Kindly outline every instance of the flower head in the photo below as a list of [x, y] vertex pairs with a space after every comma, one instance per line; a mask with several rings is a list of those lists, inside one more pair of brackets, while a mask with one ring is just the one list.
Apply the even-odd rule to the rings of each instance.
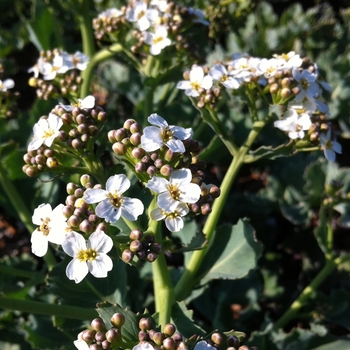
[[187, 80], [182, 81], [178, 82], [177, 87], [179, 89], [185, 90], [185, 94], [188, 96], [194, 97], [198, 97], [200, 94], [200, 89], [210, 89], [212, 86], [212, 77], [208, 75], [204, 77], [204, 72], [201, 66], [193, 65], [189, 75], [189, 81]]
[[28, 151], [37, 150], [43, 144], [49, 147], [51, 146], [54, 140], [58, 136], [60, 128], [64, 124], [61, 118], [55, 114], [50, 113], [47, 119], [42, 118], [34, 125], [33, 130], [33, 137], [32, 141], [28, 144]]
[[7, 79], [3, 81], [1, 79], [0, 82], [0, 90], [1, 92], [5, 92], [9, 89], [13, 88], [15, 85], [14, 81], [12, 80], [14, 79]]
[[70, 64], [71, 60], [68, 54], [66, 53], [60, 53], [55, 55], [52, 61], [52, 63], [47, 62], [43, 62], [39, 67], [40, 69], [40, 73], [43, 74], [43, 79], [46, 80], [54, 80], [57, 74], [62, 74], [66, 73], [69, 69]]
[[94, 277], [101, 278], [107, 277], [107, 272], [111, 270], [113, 266], [112, 259], [106, 254], [113, 248], [113, 240], [102, 231], [96, 231], [92, 233], [87, 242], [82, 235], [72, 230], [61, 245], [66, 254], [74, 258], [67, 266], [66, 271], [67, 277], [77, 283], [81, 282], [88, 273], [89, 271]]
[[190, 169], [180, 169], [182, 170], [177, 170], [172, 173], [169, 180], [161, 177], [155, 176], [149, 180], [145, 186], [159, 194], [157, 202], [160, 209], [162, 209], [167, 213], [171, 213], [178, 207], [179, 203], [195, 203], [199, 200], [201, 193], [201, 189], [197, 184], [191, 183], [192, 179], [192, 175]]
[[125, 19], [130, 22], [136, 22], [136, 25], [139, 31], [144, 31], [148, 29], [151, 25], [151, 24], [156, 22], [159, 14], [157, 9], [147, 9], [147, 5], [145, 2], [141, 1], [136, 1], [133, 7], [129, 6], [126, 11]]
[[240, 86], [240, 82], [239, 84], [238, 80], [233, 77], [228, 75], [228, 73], [226, 69], [223, 65], [219, 64], [217, 64], [210, 70], [209, 74], [213, 79], [218, 81], [226, 87], [226, 88], [231, 89], [238, 89]]
[[58, 244], [62, 244], [69, 230], [69, 228], [65, 221], [67, 220], [64, 216], [62, 211], [64, 204], [59, 204], [53, 211], [50, 204], [40, 204], [34, 211], [32, 218], [32, 222], [39, 227], [33, 232], [31, 237], [32, 249], [32, 253], [40, 257], [45, 255], [48, 249], [48, 242]]
[[323, 148], [326, 159], [332, 162], [334, 162], [336, 157], [335, 153], [341, 154], [342, 152], [342, 148], [340, 144], [336, 141], [332, 140], [331, 135], [331, 129], [329, 128], [326, 134], [322, 134], [320, 135], [320, 139], [321, 147]]
[[286, 119], [280, 120], [274, 122], [274, 126], [278, 128], [283, 131], [288, 132], [288, 136], [292, 139], [300, 138], [299, 139], [304, 138], [305, 134], [304, 130], [308, 130], [312, 124], [310, 118], [310, 117], [307, 113], [303, 113], [300, 117], [296, 109], [289, 109], [285, 114]]
[[142, 146], [147, 152], [151, 152], [156, 150], [165, 145], [173, 152], [185, 153], [185, 148], [181, 140], [186, 140], [192, 136], [192, 129], [190, 128], [186, 129], [182, 127], [169, 125], [162, 117], [154, 113], [148, 117], [148, 122], [154, 126], [145, 127], [143, 135], [141, 137], [141, 142]]
[[296, 95], [297, 102], [302, 101], [306, 98], [312, 102], [319, 97], [319, 86], [317, 82], [317, 73], [313, 73], [306, 69], [301, 71], [297, 68], [293, 68], [292, 73], [294, 79], [298, 82], [298, 86], [300, 89], [300, 93]]
[[171, 41], [168, 37], [168, 32], [167, 30], [164, 26], [160, 25], [155, 28], [155, 29], [154, 33], [149, 32], [145, 32], [145, 35], [144, 40], [146, 44], [150, 45], [150, 53], [153, 55], [159, 55], [162, 50], [163, 49], [168, 46], [171, 45]]
[[72, 55], [70, 55], [71, 63], [72, 61], [72, 65], [71, 69], [76, 68], [81, 71], [85, 70], [86, 69], [89, 62], [89, 56], [81, 52], [77, 51]]
[[123, 194], [130, 186], [130, 182], [124, 174], [119, 174], [110, 177], [107, 181], [106, 186], [106, 190], [100, 189], [87, 189], [84, 194], [83, 200], [90, 204], [100, 202], [95, 209], [96, 215], [111, 223], [118, 221], [121, 216], [131, 221], [136, 221], [138, 216], [142, 214], [144, 210], [144, 206], [140, 199], [124, 197]]
[[184, 226], [184, 223], [182, 217], [186, 216], [188, 214], [189, 210], [188, 206], [184, 203], [180, 202], [179, 201], [177, 205], [171, 212], [167, 212], [161, 208], [157, 208], [153, 210], [150, 214], [151, 219], [158, 221], [165, 219], [165, 224], [168, 230], [172, 232], [177, 232], [181, 230]]
[[78, 99], [78, 104], [64, 105], [61, 103], [58, 104], [67, 111], [69, 112], [73, 110], [76, 107], [78, 107], [82, 109], [86, 108], [90, 109], [94, 107], [95, 105], [95, 97], [91, 95], [90, 95], [82, 99]]

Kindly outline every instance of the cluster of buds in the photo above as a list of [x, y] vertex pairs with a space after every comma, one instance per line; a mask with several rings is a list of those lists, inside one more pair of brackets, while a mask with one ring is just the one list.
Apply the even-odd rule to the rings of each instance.
[[17, 113], [17, 101], [20, 96], [19, 92], [12, 90], [15, 85], [14, 80], [9, 78], [7, 79], [1, 80], [4, 72], [3, 66], [1, 63], [0, 66], [0, 118], [10, 118], [14, 117]]
[[164, 145], [158, 149], [159, 150], [147, 152], [141, 142], [142, 135], [142, 130], [139, 124], [134, 119], [128, 119], [120, 129], [109, 131], [108, 136], [109, 141], [113, 144], [112, 149], [115, 155], [120, 159], [133, 168], [136, 174], [142, 181], [146, 182], [152, 177], [156, 175], [166, 176], [170, 176], [174, 170], [184, 168], [190, 168], [195, 178], [202, 178], [204, 175], [203, 171], [206, 166], [205, 162], [199, 160], [198, 155], [202, 149], [198, 141], [189, 138], [183, 141], [184, 149], [183, 153], [173, 151]]
[[122, 336], [121, 329], [125, 321], [125, 317], [120, 313], [116, 313], [112, 315], [111, 320], [113, 327], [107, 330], [105, 324], [101, 318], [95, 318], [91, 323], [89, 328], [81, 332], [78, 336], [78, 340], [73, 343], [79, 348], [79, 343], [84, 343], [88, 345], [88, 349], [94, 350], [111, 349], [116, 349], [115, 345], [121, 340]]
[[[106, 114], [101, 107], [95, 105], [95, 100], [93, 96], [88, 96], [83, 100], [79, 100], [78, 105], [66, 105], [60, 104], [55, 106], [48, 116], [41, 117], [39, 121], [34, 127], [34, 133], [33, 138], [24, 157], [25, 164], [22, 170], [29, 176], [37, 176], [40, 172], [49, 171], [64, 171], [67, 164], [72, 164], [72, 160], [79, 162], [83, 152], [86, 158], [93, 151], [95, 140], [103, 126], [106, 119]], [[67, 148], [70, 152], [66, 152]]]
[[67, 184], [66, 188], [68, 195], [65, 202], [65, 206], [63, 208], [63, 214], [67, 219], [67, 223], [70, 228], [74, 230], [79, 230], [86, 234], [90, 234], [95, 231], [102, 231], [107, 232], [106, 224], [102, 219], [97, 216], [91, 206], [83, 200], [83, 196], [86, 189], [95, 188], [99, 188], [102, 186], [93, 184], [93, 180], [90, 175], [85, 174], [80, 177], [80, 182], [81, 186], [75, 183], [71, 182]]
[[59, 134], [58, 139], [63, 142], [65, 142], [68, 147], [76, 150], [87, 151], [91, 150], [95, 137], [98, 135], [106, 120], [107, 116], [106, 112], [100, 107], [95, 105], [95, 99], [91, 95], [82, 100], [76, 105], [67, 105], [59, 104], [50, 112], [59, 116], [63, 122], [63, 127]]
[[22, 171], [29, 177], [34, 177], [38, 176], [39, 172], [43, 172], [52, 170], [57, 167], [58, 163], [54, 150], [46, 146], [42, 146], [36, 150], [29, 150], [25, 155], [24, 153], [23, 159], [26, 164], [22, 167]]
[[154, 235], [150, 234], [145, 234], [139, 229], [133, 229], [129, 235], [130, 241], [127, 248], [122, 251], [122, 260], [127, 263], [130, 263], [134, 260], [135, 256], [140, 260], [138, 261], [143, 261], [154, 262], [157, 258], [158, 255], [162, 252], [162, 248], [161, 244], [156, 242]]
[[82, 83], [82, 79], [79, 74], [79, 71], [85, 70], [89, 61], [89, 57], [78, 51], [74, 54], [69, 54], [58, 49], [42, 51], [36, 64], [27, 71], [30, 73], [34, 73], [34, 76], [29, 79], [29, 85], [36, 88], [38, 98], [46, 100], [50, 98], [56, 98], [61, 96], [65, 97], [73, 96], [77, 96]]
[[115, 8], [111, 8], [101, 13], [92, 21], [96, 39], [113, 42], [121, 42], [132, 51], [136, 55], [145, 58], [148, 52], [152, 55], [158, 55], [164, 48], [172, 45], [176, 47], [177, 52], [184, 51], [185, 57], [189, 56], [196, 61], [201, 61], [200, 47], [195, 36], [200, 33], [203, 38], [203, 29], [209, 25], [201, 11], [179, 5], [171, 1], [145, 1], [141, 0], [137, 1], [131, 0], [128, 5], [119, 9]]

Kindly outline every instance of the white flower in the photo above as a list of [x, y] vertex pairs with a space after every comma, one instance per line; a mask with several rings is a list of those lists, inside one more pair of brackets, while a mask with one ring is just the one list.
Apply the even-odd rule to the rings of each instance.
[[14, 79], [7, 79], [3, 81], [1, 79], [0, 82], [0, 90], [1, 92], [5, 92], [9, 89], [13, 88], [15, 85], [14, 81], [12, 80]]
[[166, 11], [169, 5], [167, 1], [168, 0], [151, 0], [150, 5], [151, 6], [157, 7], [159, 11], [163, 12], [167, 12]]
[[167, 212], [161, 208], [157, 208], [153, 210], [150, 214], [151, 219], [158, 221], [165, 219], [165, 224], [168, 230], [172, 232], [177, 232], [181, 230], [184, 226], [184, 223], [182, 217], [186, 216], [188, 214], [189, 210], [188, 206], [184, 203], [180, 202], [179, 201], [177, 205], [171, 212]]
[[150, 45], [150, 52], [152, 55], [156, 55], [160, 54], [161, 50], [170, 45], [171, 45], [171, 41], [168, 37], [168, 32], [167, 30], [164, 26], [160, 25], [153, 29], [156, 31], [153, 33], [149, 32], [145, 32], [145, 35], [144, 40], [146, 44]]
[[33, 130], [33, 140], [29, 143], [28, 147], [28, 151], [36, 150], [43, 144], [49, 147], [51, 146], [54, 140], [58, 136], [60, 128], [63, 124], [62, 119], [58, 116], [52, 113], [50, 113], [47, 119], [42, 118], [34, 125]]
[[334, 162], [336, 157], [335, 153], [341, 154], [342, 152], [342, 148], [340, 144], [336, 141], [331, 140], [331, 132], [330, 127], [327, 132], [327, 134], [321, 134], [320, 136], [320, 140], [321, 146], [324, 150], [324, 154], [327, 160]]
[[140, 343], [135, 346], [134, 346], [132, 350], [154, 350], [154, 348], [150, 343], [146, 342], [142, 342]]
[[39, 67], [44, 80], [54, 80], [57, 74], [62, 74], [66, 73], [69, 69], [69, 61], [67, 56], [66, 56], [64, 52], [63, 54], [59, 54], [55, 55], [52, 61], [52, 63], [47, 62], [43, 62]]
[[48, 249], [48, 241], [56, 244], [62, 244], [69, 230], [69, 228], [65, 221], [67, 220], [64, 216], [62, 210], [64, 206], [63, 204], [59, 204], [53, 211], [50, 204], [41, 204], [35, 209], [32, 218], [32, 222], [36, 225], [40, 225], [32, 234], [31, 238], [32, 248], [32, 252], [36, 255], [40, 257], [44, 256]]
[[138, 216], [142, 214], [144, 210], [144, 206], [140, 199], [124, 197], [123, 194], [130, 186], [130, 182], [124, 174], [119, 174], [110, 177], [107, 181], [106, 186], [106, 190], [100, 189], [87, 189], [85, 192], [83, 197], [84, 201], [90, 204], [100, 202], [95, 209], [96, 215], [108, 222], [113, 223], [119, 220], [121, 216], [131, 221], [136, 221]]
[[82, 339], [78, 339], [73, 342], [77, 349], [80, 350], [89, 350], [90, 348], [88, 344], [83, 340]]
[[185, 148], [181, 140], [186, 140], [192, 136], [192, 129], [190, 128], [186, 129], [182, 127], [176, 126], [169, 126], [167, 122], [160, 116], [155, 113], [148, 117], [148, 122], [154, 126], [145, 127], [143, 135], [141, 137], [141, 145], [147, 152], [151, 152], [156, 150], [160, 148], [164, 145], [174, 152], [185, 153]]
[[204, 77], [204, 72], [201, 66], [193, 65], [189, 75], [189, 81], [187, 80], [182, 81], [178, 82], [177, 87], [179, 89], [185, 90], [185, 94], [188, 96], [194, 97], [198, 97], [200, 95], [199, 92], [200, 89], [210, 89], [212, 86], [212, 77], [208, 75]]
[[69, 69], [76, 68], [81, 71], [85, 70], [86, 69], [89, 62], [89, 56], [85, 55], [84, 53], [77, 51], [72, 55], [70, 55], [70, 58], [72, 63], [72, 67]]
[[307, 113], [303, 113], [300, 117], [296, 109], [289, 109], [284, 115], [286, 118], [283, 120], [279, 120], [274, 122], [274, 126], [278, 128], [283, 131], [288, 132], [288, 136], [292, 139], [297, 139], [295, 138], [303, 139], [305, 134], [303, 130], [308, 130], [312, 124], [310, 118], [310, 117]]
[[216, 64], [209, 72], [209, 74], [213, 79], [218, 81], [223, 84], [226, 88], [231, 89], [237, 89], [240, 87], [240, 83], [236, 79], [231, 76], [229, 76], [227, 71], [225, 67], [224, 66], [220, 64]]
[[61, 103], [58, 104], [67, 111], [71, 111], [76, 107], [78, 107], [82, 109], [86, 108], [90, 109], [94, 107], [95, 105], [95, 97], [91, 95], [90, 95], [82, 99], [78, 99], [78, 104], [64, 105]]
[[283, 68], [295, 68], [300, 67], [302, 63], [302, 59], [301, 59], [299, 54], [297, 54], [293, 51], [291, 51], [286, 54], [282, 54], [280, 55], [274, 54], [273, 56], [279, 61], [281, 66], [283, 66]]
[[209, 344], [204, 340], [203, 340], [199, 342], [195, 345], [194, 350], [215, 350], [216, 348]]
[[159, 207], [166, 212], [172, 212], [177, 207], [179, 203], [195, 203], [199, 200], [201, 193], [201, 189], [197, 184], [191, 183], [192, 177], [191, 171], [188, 169], [180, 169], [182, 170], [177, 170], [172, 173], [169, 180], [161, 177], [155, 176], [149, 180], [146, 186], [148, 188], [159, 194], [157, 202]]
[[125, 19], [130, 22], [136, 22], [136, 25], [139, 31], [144, 31], [148, 29], [150, 27], [152, 23], [156, 23], [158, 19], [159, 15], [158, 10], [154, 9], [147, 9], [147, 5], [145, 2], [141, 1], [136, 1], [133, 7], [128, 7], [126, 11]]
[[296, 99], [297, 101], [301, 101], [305, 99], [305, 98], [311, 101], [312, 102], [319, 97], [319, 86], [317, 82], [316, 83], [317, 78], [317, 74], [313, 73], [312, 73], [308, 70], [305, 69], [300, 72], [298, 68], [294, 68], [292, 71], [293, 78], [300, 84], [296, 85], [300, 88], [300, 93], [296, 95]]
[[101, 278], [107, 277], [107, 272], [111, 270], [113, 266], [112, 259], [106, 254], [113, 248], [113, 242], [111, 238], [102, 231], [96, 231], [92, 233], [87, 242], [82, 235], [72, 230], [66, 237], [66, 238], [62, 244], [62, 247], [65, 253], [74, 259], [67, 265], [66, 272], [67, 277], [77, 283], [81, 282], [88, 273], [89, 271], [94, 277]]
[[276, 72], [282, 69], [280, 61], [274, 58], [271, 59], [262, 59], [257, 66], [258, 71], [266, 77], [264, 78], [269, 78], [275, 76]]
[[119, 17], [124, 14], [123, 13], [122, 11], [116, 8], [110, 8], [105, 11], [101, 12], [98, 16], [98, 18], [106, 19], [109, 18], [115, 18]]

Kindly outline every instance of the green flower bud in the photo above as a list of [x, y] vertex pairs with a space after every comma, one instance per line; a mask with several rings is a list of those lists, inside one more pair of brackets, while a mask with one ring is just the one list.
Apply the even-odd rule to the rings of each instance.
[[152, 339], [156, 344], [160, 346], [161, 345], [162, 345], [164, 338], [164, 334], [160, 332], [155, 332], [153, 335]]
[[125, 155], [127, 150], [125, 145], [124, 144], [120, 142], [117, 142], [112, 145], [112, 149], [115, 154], [121, 156]]
[[222, 334], [221, 334], [217, 332], [216, 332], [212, 334], [211, 339], [215, 344], [220, 345], [222, 343], [223, 339], [223, 338]]
[[165, 165], [160, 168], [160, 173], [164, 176], [170, 176], [173, 171], [173, 168], [168, 164]]
[[115, 327], [120, 328], [124, 325], [125, 321], [125, 316], [123, 314], [119, 313], [114, 313], [111, 318], [111, 322]]
[[131, 125], [137, 122], [133, 119], [128, 119], [124, 122], [123, 126], [125, 129], [130, 130]]

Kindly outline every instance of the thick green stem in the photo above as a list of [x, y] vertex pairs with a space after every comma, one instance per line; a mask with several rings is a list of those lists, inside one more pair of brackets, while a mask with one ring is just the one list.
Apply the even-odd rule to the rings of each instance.
[[350, 260], [350, 253], [334, 260], [328, 258], [324, 267], [323, 268], [312, 281], [301, 293], [298, 298], [294, 301], [290, 307], [281, 317], [275, 324], [274, 327], [275, 330], [282, 328], [291, 320], [295, 318], [301, 308], [306, 304], [308, 300], [323, 282], [332, 272], [336, 268], [341, 264], [345, 262]]
[[25, 300], [21, 300], [12, 298], [0, 297], [0, 308], [11, 310], [16, 310], [28, 313], [62, 317], [71, 319], [84, 320], [91, 320], [97, 316], [97, 312], [93, 309], [82, 308], [78, 307], [65, 305], [49, 304], [41, 302]]
[[[21, 196], [12, 182], [8, 177], [5, 170], [0, 161], [0, 182], [5, 193], [6, 193], [7, 197], [15, 209], [20, 219], [31, 234], [36, 228], [32, 222], [32, 215], [29, 211], [27, 206], [24, 202]], [[45, 261], [49, 270], [50, 270], [56, 265], [56, 261], [54, 257], [50, 248], [49, 248], [46, 254], [43, 258]]]
[[92, 25], [92, 18], [89, 13], [89, 7], [88, 5], [89, 1], [87, 0], [83, 0], [81, 3], [81, 14], [78, 15], [78, 20], [79, 22], [82, 39], [83, 48], [83, 52], [91, 58], [95, 53], [95, 46], [94, 35]]
[[[210, 242], [213, 240], [215, 231], [220, 215], [225, 204], [231, 187], [235, 179], [237, 174], [244, 162], [244, 158], [247, 153], [266, 122], [268, 120], [260, 121], [254, 123], [253, 128], [248, 136], [246, 142], [242, 145], [237, 154], [233, 159], [220, 187], [221, 193], [220, 197], [215, 200], [212, 209], [212, 211], [208, 217], [203, 229], [203, 232], [206, 236], [207, 241]], [[196, 282], [195, 276], [206, 254], [209, 245], [200, 250], [193, 252], [189, 262], [185, 268], [185, 270], [175, 288], [176, 300], [183, 300], [188, 296]]]
[[[171, 321], [171, 311], [172, 307], [175, 302], [175, 298], [173, 286], [170, 277], [169, 271], [165, 260], [164, 251], [158, 255], [156, 260], [152, 263], [153, 279], [156, 312], [158, 312], [159, 316], [159, 323], [162, 328]], [[162, 237], [161, 230], [160, 221], [150, 220], [149, 231], [152, 231], [155, 235], [156, 242], [162, 242]], [[156, 196], [155, 196], [150, 206], [149, 211], [150, 212], [157, 206], [156, 201]]]
[[90, 57], [90, 59], [89, 63], [87, 67], [82, 73], [83, 82], [81, 87], [80, 96], [81, 98], [85, 98], [90, 92], [90, 86], [94, 69], [97, 65], [98, 64], [105, 60], [106, 60], [123, 51], [123, 47], [119, 44], [114, 44], [107, 48], [102, 50], [96, 53], [94, 56]]

